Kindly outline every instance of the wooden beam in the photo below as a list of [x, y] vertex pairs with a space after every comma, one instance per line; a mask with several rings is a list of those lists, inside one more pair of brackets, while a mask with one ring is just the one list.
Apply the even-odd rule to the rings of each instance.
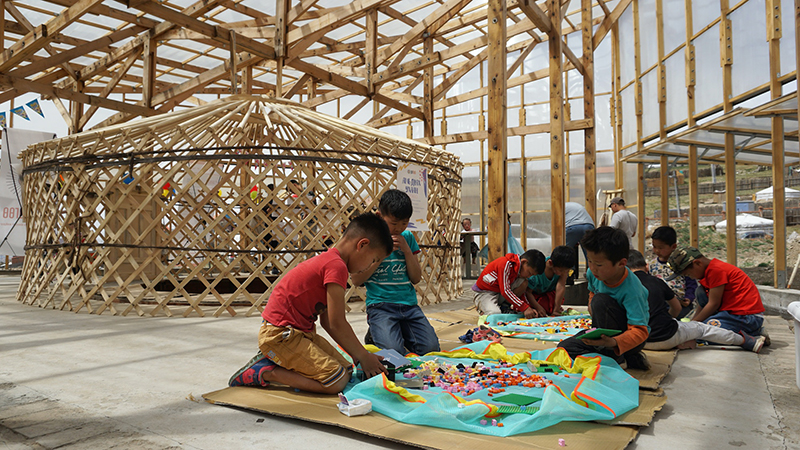
[[[660, 222], [663, 227], [669, 225], [669, 169], [668, 158], [665, 154], [660, 157], [660, 172], [661, 218]], [[644, 189], [643, 185], [640, 189]]]
[[[433, 76], [433, 67], [429, 66], [424, 70], [423, 81], [423, 122], [424, 138], [432, 138], [434, 134], [433, 127], [434, 120], [433, 97]], [[430, 55], [433, 53], [433, 38], [430, 36], [424, 39], [424, 55]]]
[[[695, 84], [695, 69], [694, 46], [692, 42], [693, 30], [692, 0], [685, 0], [686, 21], [685, 30], [685, 81], [687, 101], [687, 125], [691, 129], [696, 123], [694, 116], [695, 110], [694, 90]], [[699, 192], [697, 184], [698, 172], [697, 164], [699, 164], [696, 146], [690, 145], [688, 149], [689, 153], [690, 177], [689, 192], [690, 214], [690, 241], [692, 246], [699, 249]]]
[[[736, 186], [735, 135], [731, 133], [725, 133], [724, 153], [726, 176], [726, 245], [727, 260], [729, 264], [737, 265], [736, 206]], [[725, 114], [733, 109], [732, 100], [732, 59], [726, 58], [722, 60], [723, 76], [722, 84], [723, 88], [723, 107]], [[729, 14], [729, 0], [720, 0], [720, 16], [724, 18]], [[721, 38], [730, 32], [730, 21], [722, 20], [719, 25]]]
[[[562, 39], [548, 39], [549, 47], [550, 103], [550, 154], [551, 176], [551, 242], [553, 247], [565, 244], [565, 196], [564, 153], [565, 149], [564, 138], [564, 126], [563, 75]], [[548, 10], [548, 16], [552, 29], [553, 35], [560, 36], [562, 19], [560, 0], [547, 0]]]
[[[631, 3], [632, 0], [620, 0], [620, 1], [609, 16], [608, 14], [598, 27], [593, 38], [593, 46], [596, 50], [604, 38], [617, 22], [619, 18], [625, 10]], [[687, 10], [691, 12], [691, 9]]]
[[378, 13], [377, 9], [374, 8], [367, 11], [366, 18], [366, 29], [365, 54], [364, 52], [366, 74], [367, 88], [369, 93], [374, 93], [376, 88], [372, 79], [372, 75], [377, 71], [378, 30], [378, 25], [377, 21]]
[[151, 108], [154, 106], [152, 102], [153, 96], [155, 95], [156, 67], [156, 57], [157, 41], [151, 37], [150, 39], [146, 39], [143, 44], [143, 88], [142, 101], [144, 107]]
[[56, 97], [72, 101], [77, 101], [85, 104], [92, 105], [123, 112], [146, 116], [151, 116], [158, 113], [151, 109], [114, 100], [95, 96], [91, 96], [71, 90], [57, 88], [51, 85], [33, 82], [25, 79], [9, 75], [0, 74], [0, 85], [14, 88], [22, 92], [34, 92], [51, 98]]
[[[593, 29], [592, 0], [582, 0], [582, 13], [581, 17], [583, 50], [582, 63], [584, 68], [583, 77], [584, 90], [583, 94], [584, 106], [584, 118], [595, 118], [594, 60], [593, 55], [594, 49], [592, 35]], [[584, 204], [587, 211], [593, 220], [597, 221], [596, 194], [597, 189], [596, 178], [596, 142], [594, 120], [592, 126], [584, 129], [584, 163], [585, 175]]]
[[[785, 196], [785, 158], [784, 135], [784, 120], [782, 116], [773, 116], [771, 119], [773, 199], [774, 287], [781, 289], [787, 288], [786, 255], [786, 219]], [[781, 0], [766, 0], [766, 20], [767, 36], [769, 40], [770, 76], [770, 93], [773, 100], [781, 97], [780, 68], [780, 43], [782, 35], [781, 8]]]
[[[117, 71], [112, 78], [112, 80], [104, 87], [99, 96], [104, 98], [108, 97], [109, 93], [114, 89], [122, 78], [129, 70], [138, 59], [139, 55], [138, 53], [133, 53], [128, 59]], [[92, 105], [83, 115], [78, 128], [83, 129], [94, 114], [98, 110], [98, 106]]]
[[286, 25], [287, 27], [293, 23], [298, 19], [303, 16], [303, 14], [316, 4], [319, 0], [302, 0], [289, 10], [286, 16]]
[[[430, 138], [421, 138], [416, 140], [431, 145], [441, 145], [462, 142], [468, 142], [488, 139], [488, 132], [484, 130], [480, 131], [459, 133], [437, 136]], [[550, 133], [550, 122], [547, 123], [507, 128], [507, 136], [525, 136], [535, 134]], [[573, 131], [584, 130], [594, 128], [593, 119], [580, 119], [565, 122], [565, 131]]]
[[94, 6], [102, 2], [102, 0], [79, 0], [70, 7], [62, 11], [55, 17], [50, 20], [46, 23], [37, 27], [0, 54], [0, 72], [7, 72], [12, 67], [18, 64], [34, 54], [43, 47], [59, 33], [86, 13]]
[[488, 126], [488, 215], [489, 259], [493, 260], [506, 254], [508, 238], [507, 208], [507, 187], [506, 84], [506, 41], [506, 0], [488, 0], [487, 10], [488, 24]]

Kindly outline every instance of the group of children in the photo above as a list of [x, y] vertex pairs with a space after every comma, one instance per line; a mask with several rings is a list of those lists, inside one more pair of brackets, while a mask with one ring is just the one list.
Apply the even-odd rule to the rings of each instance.
[[[228, 385], [267, 387], [272, 381], [305, 391], [332, 394], [342, 391], [352, 376], [354, 362], [369, 377], [387, 372], [380, 357], [368, 351], [356, 336], [346, 318], [345, 291], [349, 282], [367, 287], [367, 319], [371, 343], [382, 349], [395, 349], [399, 354], [439, 352], [438, 337], [419, 306], [414, 287], [422, 277], [417, 254], [420, 250], [413, 234], [406, 230], [412, 213], [411, 199], [402, 191], [391, 189], [380, 198], [378, 213], [365, 213], [353, 219], [338, 242], [327, 251], [298, 264], [276, 284], [264, 309], [258, 339], [259, 353], [231, 377]], [[595, 327], [621, 331], [617, 335], [583, 340], [580, 333], [559, 343], [573, 357], [587, 353], [600, 353], [630, 368], [649, 369], [649, 364], [641, 350], [692, 346], [697, 339], [738, 346], [758, 352], [765, 341], [761, 328], [763, 307], [756, 286], [740, 269], [715, 259], [710, 260], [693, 248], [676, 248], [675, 231], [663, 226], [652, 235], [657, 262], [648, 269], [640, 252], [630, 249], [627, 235], [616, 228], [600, 227], [588, 232], [580, 242], [587, 253], [590, 312]], [[536, 249], [518, 255], [510, 253], [487, 264], [472, 289], [479, 314], [518, 313], [530, 318], [561, 314], [566, 284], [574, 263], [574, 249], [559, 245], [548, 258]], [[707, 295], [697, 296], [703, 302], [690, 323], [674, 319], [691, 311], [693, 288], [691, 280], [699, 281], [698, 293], [707, 288]], [[353, 364], [315, 330], [317, 321], [353, 360]], [[664, 275], [663, 267], [670, 268], [669, 285], [655, 276]]]

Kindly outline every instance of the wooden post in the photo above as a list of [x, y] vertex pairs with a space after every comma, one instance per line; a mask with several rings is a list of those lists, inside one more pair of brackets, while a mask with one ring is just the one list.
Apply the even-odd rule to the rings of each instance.
[[275, 17], [276, 28], [275, 29], [274, 46], [277, 65], [276, 72], [276, 84], [275, 97], [279, 98], [283, 96], [283, 70], [285, 62], [286, 53], [287, 14], [289, 7], [288, 0], [276, 0]]
[[366, 32], [365, 37], [366, 39], [364, 52], [366, 75], [367, 86], [369, 94], [374, 94], [375, 90], [375, 86], [372, 77], [377, 71], [376, 63], [378, 43], [377, 45], [378, 33], [377, 29], [378, 27], [377, 21], [378, 13], [377, 9], [373, 8], [367, 11], [366, 16]]
[[669, 181], [668, 158], [666, 155], [661, 155], [660, 160], [660, 184], [661, 206], [661, 225], [664, 226], [669, 225]]
[[488, 0], [488, 30], [489, 34], [488, 53], [488, 189], [488, 206], [489, 220], [488, 227], [489, 249], [489, 259], [494, 260], [506, 253], [508, 236], [507, 213], [507, 139], [506, 106], [506, 0]]
[[[696, 122], [694, 117], [695, 113], [694, 89], [695, 85], [695, 56], [694, 45], [692, 44], [693, 24], [691, 9], [692, 5], [691, 0], [685, 0], [686, 22], [685, 73], [685, 80], [687, 99], [687, 106], [688, 128], [695, 126]], [[693, 145], [689, 145], [689, 164], [690, 176], [689, 193], [690, 215], [690, 239], [691, 245], [697, 248], [699, 247], [699, 194], [697, 182], [698, 176], [697, 146]]]
[[248, 95], [252, 95], [253, 91], [253, 65], [249, 65], [243, 68], [243, 79], [242, 81], [243, 85], [243, 93]]
[[156, 76], [156, 53], [157, 41], [153, 38], [153, 34], [151, 33], [149, 38], [145, 39], [143, 45], [143, 92], [142, 97], [144, 107], [153, 108], [152, 100], [154, 95], [154, 91]]
[[[612, 109], [615, 119], [614, 123], [615, 129], [615, 140], [616, 142], [614, 154], [614, 189], [623, 189], [623, 178], [621, 156], [623, 141], [622, 137], [623, 121], [621, 93], [621, 73], [619, 33], [618, 23], [615, 22], [612, 28], [612, 63], [613, 75], [612, 82], [614, 102], [614, 108]], [[602, 205], [605, 208], [609, 205]]]
[[237, 33], [233, 30], [229, 30], [230, 48], [229, 47], [230, 53], [229, 57], [230, 59], [230, 72], [231, 94], [234, 95], [238, 93], [238, 78], [237, 74], [238, 70], [238, 60], [236, 48], [236, 39]]
[[[434, 113], [433, 99], [434, 79], [434, 73], [433, 66], [429, 66], [424, 69], [423, 78], [423, 121], [424, 137], [429, 138], [433, 137]], [[423, 40], [424, 52], [425, 56], [433, 57], [433, 37], [429, 36]], [[445, 135], [444, 129], [441, 135]], [[444, 118], [442, 123], [444, 124]]]
[[[71, 115], [70, 134], [79, 133], [81, 130], [80, 124], [83, 113], [83, 103], [76, 101], [71, 101], [70, 104], [71, 111]], [[82, 92], [85, 84], [82, 80], [76, 81], [76, 87], [78, 90], [78, 92]], [[12, 120], [10, 124], [13, 128], [13, 118], [14, 114], [10, 114]], [[10, 107], [13, 108], [13, 100]]]
[[637, 228], [636, 241], [638, 244], [638, 249], [643, 252], [645, 245], [645, 222], [646, 216], [644, 207], [645, 203], [644, 175], [645, 173], [644, 168], [644, 164], [640, 163], [637, 166], [637, 180], [639, 184], [639, 187], [637, 191], [637, 202], [640, 206], [637, 216], [638, 223]]
[[[592, 4], [592, 0], [582, 0], [582, 28], [583, 48], [582, 63], [585, 70], [584, 79], [584, 117], [595, 119], [594, 93], [594, 72], [593, 45]], [[595, 220], [597, 216], [596, 199], [596, 147], [595, 126], [596, 120], [593, 120], [591, 127], [584, 129], [584, 150], [585, 186], [584, 205], [590, 216]]]
[[551, 177], [551, 241], [553, 247], [565, 244], [565, 218], [564, 213], [565, 201], [564, 191], [565, 187], [564, 176], [564, 123], [563, 80], [562, 76], [563, 68], [561, 25], [562, 20], [560, 0], [547, 0], [548, 16], [550, 20], [551, 30], [548, 41], [550, 62], [549, 67], [550, 91], [550, 149]]
[[[735, 160], [735, 142], [734, 135], [726, 132], [725, 140], [726, 194], [726, 239], [727, 263], [737, 265], [736, 211]], [[723, 108], [725, 113], [732, 111], [732, 57], [731, 34], [731, 23], [727, 17], [729, 6], [729, 0], [720, 0], [721, 11], [720, 34], [721, 63], [723, 70]]]
[[[5, 6], [6, 0], [0, 0], [0, 49], [5, 50], [5, 45], [4, 41], [5, 37]], [[7, 263], [6, 266], [7, 269]]]
[[[317, 96], [316, 89], [316, 81], [314, 78], [310, 78], [307, 82], [306, 91], [307, 89], [308, 98], [311, 99], [316, 97]], [[313, 110], [316, 110], [316, 106], [314, 106], [310, 108]], [[374, 101], [373, 104], [375, 103]]]
[[[771, 116], [772, 148], [773, 203], [774, 283], [776, 288], [787, 288], [786, 263], [786, 226], [785, 193], [784, 128], [783, 117], [779, 115]], [[775, 99], [781, 97], [781, 85], [779, 80], [780, 70], [780, 38], [782, 38], [780, 0], [766, 0], [766, 20], [767, 36], [769, 41], [770, 71], [770, 88], [771, 98]]]

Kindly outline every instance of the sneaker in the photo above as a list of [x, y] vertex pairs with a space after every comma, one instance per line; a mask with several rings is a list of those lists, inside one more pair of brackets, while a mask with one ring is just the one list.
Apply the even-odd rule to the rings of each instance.
[[745, 339], [741, 347], [752, 352], [759, 353], [763, 345], [766, 345], [765, 342], [767, 338], [764, 336], [752, 336], [740, 330], [739, 334]]
[[277, 365], [272, 361], [267, 358], [259, 351], [248, 363], [237, 371], [229, 380], [229, 386], [233, 387], [238, 386], [266, 387], [270, 385], [268, 381], [263, 380], [262, 375], [264, 371], [273, 371]]
[[763, 346], [770, 346], [771, 344], [771, 340], [765, 328], [762, 326], [759, 331], [760, 335], [765, 338], [765, 340]]
[[651, 366], [645, 354], [641, 351], [634, 353], [625, 355], [625, 359], [627, 363], [627, 369], [636, 369], [646, 371], [650, 370]]

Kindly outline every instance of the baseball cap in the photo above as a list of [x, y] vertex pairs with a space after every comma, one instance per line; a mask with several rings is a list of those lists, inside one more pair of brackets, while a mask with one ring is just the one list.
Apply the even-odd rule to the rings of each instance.
[[668, 260], [668, 264], [673, 271], [674, 274], [666, 278], [666, 281], [670, 281], [681, 275], [684, 270], [690, 266], [693, 261], [703, 256], [701, 252], [697, 248], [691, 247], [680, 247], [673, 251]]
[[617, 204], [623, 206], [625, 206], [625, 202], [623, 198], [621, 197], [614, 197], [610, 202], [609, 206], [610, 208], [610, 204]]

